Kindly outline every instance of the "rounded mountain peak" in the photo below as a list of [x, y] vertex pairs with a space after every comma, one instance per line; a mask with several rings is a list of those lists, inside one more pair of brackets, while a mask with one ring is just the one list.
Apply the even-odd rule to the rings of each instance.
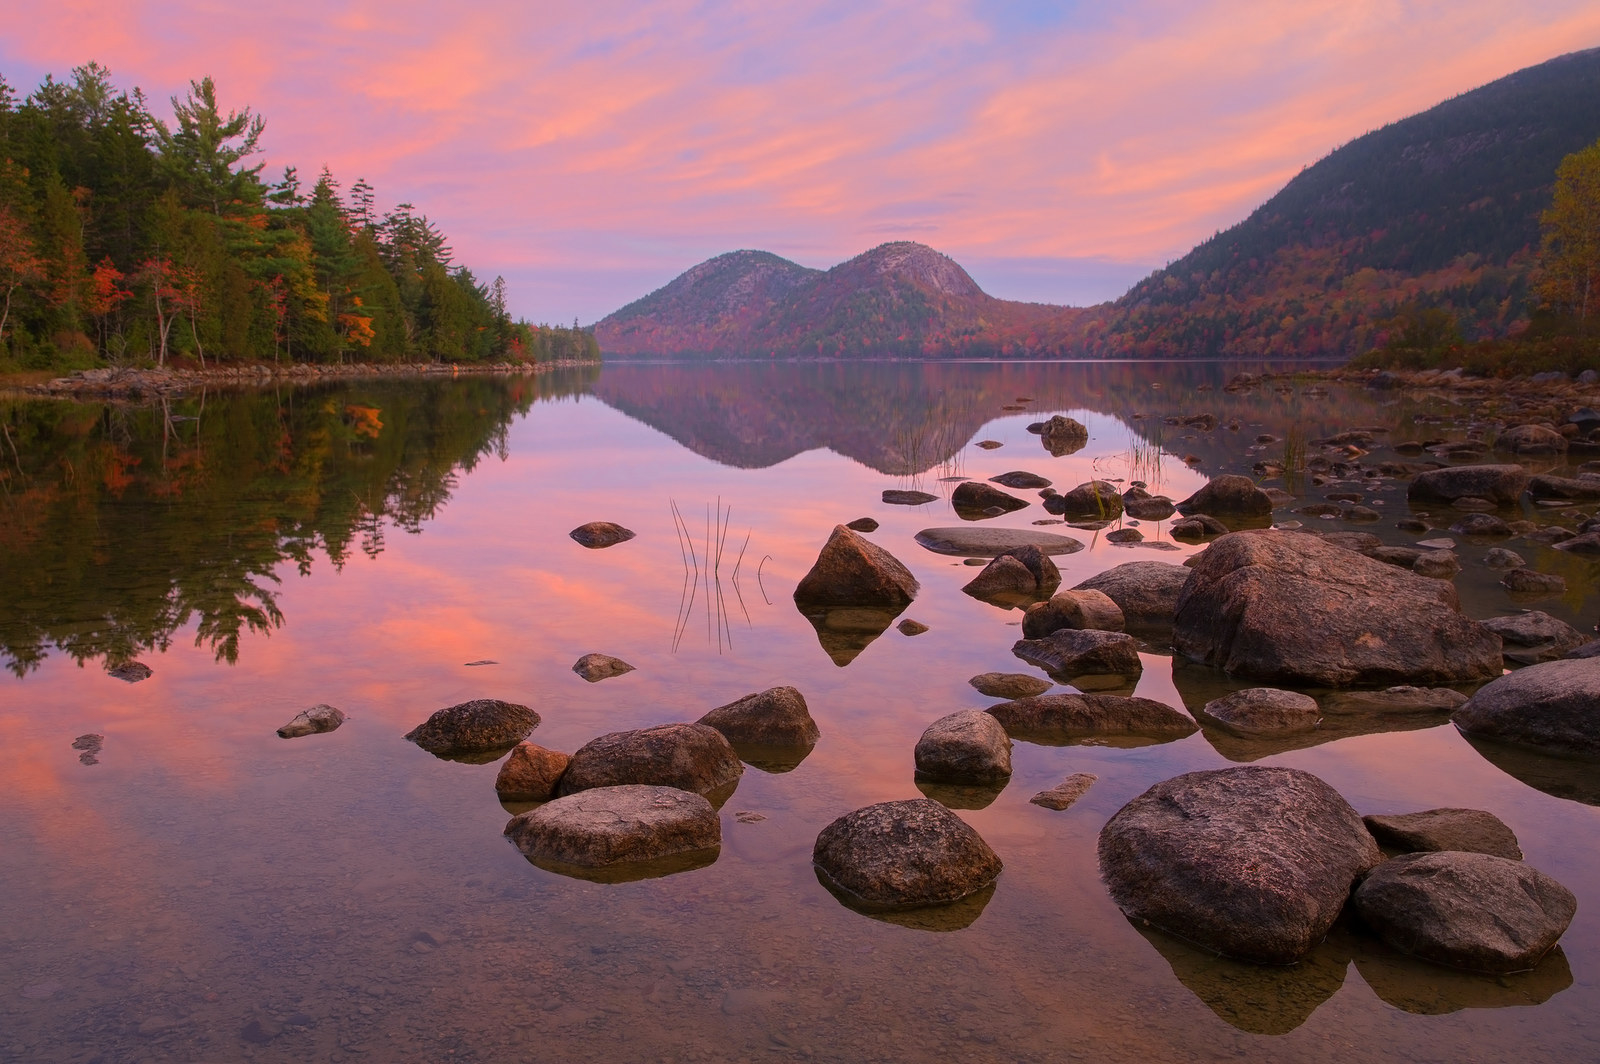
[[949, 257], [923, 244], [910, 241], [898, 241], [882, 244], [841, 265], [837, 270], [908, 280], [917, 285], [949, 296], [976, 297], [984, 294], [979, 286], [961, 266]]

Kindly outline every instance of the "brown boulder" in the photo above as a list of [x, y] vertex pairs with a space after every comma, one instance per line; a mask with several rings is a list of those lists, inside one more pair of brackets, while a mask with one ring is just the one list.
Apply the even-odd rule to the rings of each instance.
[[610, 733], [590, 741], [574, 753], [557, 789], [560, 795], [570, 795], [588, 789], [636, 784], [676, 788], [704, 795], [734, 784], [743, 772], [741, 762], [726, 738], [714, 728], [698, 723], [677, 723]]
[[1000, 876], [1002, 861], [974, 830], [940, 803], [926, 798], [876, 804], [839, 817], [822, 830], [814, 844], [813, 862], [825, 884], [861, 907], [899, 909], [950, 903], [983, 890]]
[[921, 586], [907, 568], [888, 552], [844, 526], [835, 527], [813, 566], [795, 589], [794, 600], [800, 606], [875, 606], [900, 611], [914, 599]]
[[538, 864], [593, 869], [634, 864], [718, 850], [721, 840], [720, 817], [704, 797], [667, 786], [607, 786], [559, 798], [512, 818], [503, 831], [529, 859]]
[[1047, 601], [1031, 605], [1026, 612], [1023, 623], [1023, 635], [1029, 639], [1040, 638], [1062, 629], [1122, 632], [1125, 626], [1124, 614], [1112, 597], [1100, 591], [1092, 589], [1074, 590], [1056, 593]]
[[557, 785], [570, 760], [569, 755], [548, 749], [528, 741], [523, 741], [515, 747], [498, 772], [495, 783], [496, 794], [504, 802], [545, 802], [555, 797]]
[[966, 709], [946, 715], [927, 727], [915, 746], [914, 759], [918, 779], [932, 782], [962, 784], [989, 784], [1009, 779], [1012, 773], [1010, 737], [994, 716], [980, 710]]
[[1523, 855], [1514, 832], [1498, 818], [1486, 811], [1460, 808], [1440, 808], [1408, 814], [1368, 815], [1362, 819], [1379, 844], [1395, 852], [1462, 851], [1484, 853], [1512, 860], [1521, 860]]
[[483, 754], [505, 749], [521, 741], [540, 723], [540, 716], [528, 707], [495, 699], [478, 699], [436, 711], [424, 722], [403, 737], [435, 755], [450, 758]]
[[1190, 717], [1162, 703], [1150, 699], [1106, 694], [1067, 693], [1020, 698], [990, 707], [985, 711], [998, 721], [1012, 738], [1047, 745], [1067, 745], [1086, 740], [1144, 739], [1164, 742], [1186, 737], [1199, 729]]

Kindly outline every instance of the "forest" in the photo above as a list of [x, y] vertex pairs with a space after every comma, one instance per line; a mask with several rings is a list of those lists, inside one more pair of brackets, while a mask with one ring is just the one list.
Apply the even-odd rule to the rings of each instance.
[[361, 178], [345, 189], [326, 167], [310, 182], [289, 166], [275, 182], [264, 179], [257, 161], [266, 122], [249, 108], [224, 111], [210, 76], [191, 83], [185, 98], [173, 97], [171, 122], [155, 116], [142, 90], [119, 91], [106, 68], [91, 62], [61, 81], [49, 76], [25, 99], [0, 76], [0, 372], [116, 365], [201, 365], [244, 362], [376, 363], [594, 360], [600, 357], [593, 335], [578, 328], [528, 324], [508, 314], [504, 279], [484, 282], [459, 262], [438, 226], [409, 202], [380, 213], [374, 188]]

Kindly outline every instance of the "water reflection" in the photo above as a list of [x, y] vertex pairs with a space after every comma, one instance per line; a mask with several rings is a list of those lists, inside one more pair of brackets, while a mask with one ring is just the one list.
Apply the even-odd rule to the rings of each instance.
[[1501, 771], [1529, 786], [1552, 796], [1592, 806], [1600, 806], [1600, 763], [1590, 760], [1560, 757], [1524, 747], [1463, 735], [1464, 740], [1489, 763]]

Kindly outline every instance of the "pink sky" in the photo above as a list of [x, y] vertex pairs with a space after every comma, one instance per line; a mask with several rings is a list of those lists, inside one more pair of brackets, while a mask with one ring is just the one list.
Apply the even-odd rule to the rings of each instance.
[[1300, 169], [1349, 139], [1525, 66], [1600, 43], [1600, 9], [1590, 0], [1301, 0], [1292, 4], [1241, 0], [1130, 0], [1108, 13], [1098, 5], [1011, 0], [789, 4], [649, 2], [423, 4], [408, 0], [227, 5], [211, 1], [102, 3], [60, 0], [13, 22], [0, 42], [0, 73], [21, 90], [94, 59], [162, 104], [195, 77], [214, 75], [226, 106], [250, 106], [267, 117], [267, 173], [293, 162], [307, 176], [326, 164], [346, 184], [365, 176], [385, 207], [409, 200], [438, 221], [479, 278], [507, 277], [513, 311], [537, 321], [594, 320], [715, 253], [754, 246], [824, 268], [889, 239], [922, 240], [957, 258], [993, 295], [1076, 304], [1102, 299], [1246, 215]]

